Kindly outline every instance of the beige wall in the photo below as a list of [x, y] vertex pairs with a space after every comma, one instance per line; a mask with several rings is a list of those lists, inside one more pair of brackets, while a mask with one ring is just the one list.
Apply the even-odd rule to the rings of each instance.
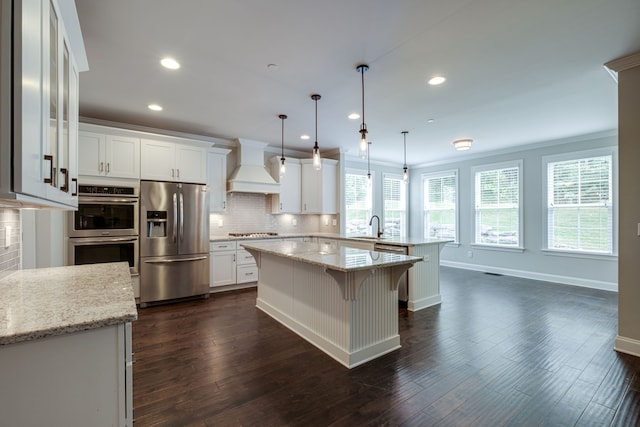
[[607, 65], [618, 72], [619, 110], [619, 252], [618, 264], [619, 292], [618, 336], [616, 340], [616, 350], [640, 356], [640, 239], [638, 235], [640, 219], [640, 53], [630, 57], [614, 61]]

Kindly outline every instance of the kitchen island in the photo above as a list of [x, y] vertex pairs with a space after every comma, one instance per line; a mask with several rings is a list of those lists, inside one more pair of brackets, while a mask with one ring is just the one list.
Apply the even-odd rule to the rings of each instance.
[[132, 426], [132, 377], [131, 322], [137, 318], [137, 314], [128, 263], [120, 262], [17, 271], [0, 280], [0, 377], [2, 381], [0, 387], [0, 426], [30, 426]]
[[303, 242], [279, 241], [259, 243], [245, 243], [241, 245], [254, 256], [258, 267], [258, 286], [257, 307], [311, 343], [348, 368], [354, 367], [399, 348], [397, 292], [398, 280], [412, 265], [423, 260], [419, 257]]

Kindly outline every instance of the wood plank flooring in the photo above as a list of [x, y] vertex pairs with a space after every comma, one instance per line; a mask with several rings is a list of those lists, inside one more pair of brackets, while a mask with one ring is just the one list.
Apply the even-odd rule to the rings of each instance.
[[139, 309], [139, 320], [133, 323], [135, 426], [380, 426], [640, 426], [640, 359], [613, 351], [617, 327], [617, 293], [608, 292], [442, 267], [441, 271], [442, 305], [414, 313], [399, 310], [399, 324], [402, 348], [350, 371], [255, 308], [255, 289], [212, 295], [210, 299]]

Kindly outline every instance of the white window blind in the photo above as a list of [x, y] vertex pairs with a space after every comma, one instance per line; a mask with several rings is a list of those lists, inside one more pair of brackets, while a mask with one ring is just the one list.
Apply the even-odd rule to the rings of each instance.
[[548, 247], [555, 250], [580, 251], [612, 254], [613, 248], [613, 214], [612, 191], [612, 155], [601, 156], [547, 163]]
[[511, 166], [501, 168], [476, 171], [475, 176], [475, 243], [511, 247], [520, 247], [520, 166]]
[[398, 237], [407, 235], [407, 196], [406, 198], [407, 187], [401, 176], [395, 177], [396, 176], [385, 175], [383, 181], [383, 189], [384, 211], [383, 215], [384, 221], [384, 235], [390, 237]]
[[350, 171], [345, 174], [345, 196], [346, 218], [346, 226], [347, 234], [353, 235], [358, 234], [369, 234], [370, 229], [368, 223], [372, 213], [372, 186], [369, 185], [367, 176], [365, 171]]
[[423, 177], [424, 222], [424, 236], [427, 238], [437, 238], [458, 240], [457, 237], [457, 173], [454, 171], [439, 175], [431, 175]]

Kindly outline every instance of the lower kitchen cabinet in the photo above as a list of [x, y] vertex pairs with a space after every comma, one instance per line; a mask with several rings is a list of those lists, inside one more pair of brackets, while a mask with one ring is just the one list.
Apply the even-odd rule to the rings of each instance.
[[245, 283], [254, 282], [258, 280], [258, 269], [254, 257], [247, 251], [243, 247], [238, 247], [237, 251], [237, 255], [236, 280], [237, 283]]
[[224, 242], [210, 242], [210, 288], [236, 284], [236, 241], [226, 241]]
[[133, 427], [132, 392], [132, 348], [131, 323], [124, 323], [90, 330], [0, 346], [0, 395], [0, 424], [4, 426], [46, 426], [53, 427], [86, 426], [98, 427], [105, 426]]

